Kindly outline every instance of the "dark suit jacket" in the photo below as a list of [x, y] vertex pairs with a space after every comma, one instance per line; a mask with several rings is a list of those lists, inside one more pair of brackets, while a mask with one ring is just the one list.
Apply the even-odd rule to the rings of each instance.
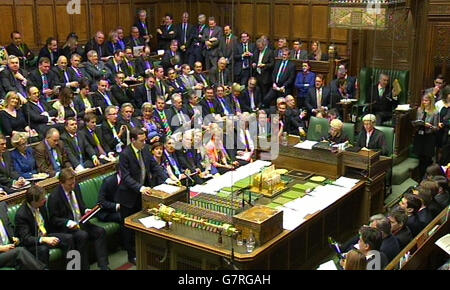
[[57, 78], [57, 84], [63, 87], [65, 87], [68, 82], [71, 82], [71, 77], [69, 72], [67, 70], [66, 72], [57, 66], [54, 66], [50, 69], [53, 71]]
[[20, 58], [20, 67], [24, 68], [24, 63], [22, 59], [22, 57], [26, 57], [27, 60], [30, 60], [34, 58], [34, 53], [30, 50], [26, 44], [22, 44], [21, 47], [22, 45], [23, 54], [22, 52], [19, 48], [12, 43], [6, 47], [8, 54], [9, 55], [14, 55]]
[[402, 249], [407, 246], [412, 239], [412, 234], [409, 228], [405, 225], [403, 228], [394, 235], [397, 239], [399, 243], [400, 249]]
[[[350, 96], [355, 97], [356, 95], [356, 78], [351, 76], [348, 76], [347, 79], [347, 86], [346, 91]], [[332, 93], [339, 94], [338, 89], [339, 89], [338, 84], [338, 79], [334, 79], [330, 84], [330, 88], [332, 92]]]
[[[169, 93], [169, 88], [165, 80], [160, 80], [158, 84], [158, 80], [155, 80], [155, 90], [157, 95], [160, 96], [164, 96], [164, 95]], [[163, 87], [163, 90], [161, 90], [160, 83]]]
[[11, 243], [14, 236], [14, 226], [13, 224], [9, 218], [8, 213], [8, 208], [6, 202], [0, 202], [0, 218], [4, 226], [6, 231], [9, 238], [9, 243]]
[[135, 62], [136, 75], [139, 76], [145, 77], [145, 72], [147, 69], [151, 69], [155, 66], [153, 66], [153, 62], [150, 60], [146, 60], [142, 58], [142, 56], [138, 58], [137, 58]]
[[401, 249], [398, 240], [392, 235], [389, 236], [383, 239], [380, 247], [380, 251], [384, 253], [388, 259], [388, 263], [389, 262], [395, 258], [400, 251]]
[[[85, 52], [86, 56], [87, 54], [90, 50], [94, 50], [97, 52], [98, 56], [99, 59], [103, 57], [109, 56], [108, 55], [108, 49], [106, 44], [106, 40], [102, 45], [99, 45], [95, 40], [95, 38], [93, 38], [86, 44], [85, 48]], [[87, 57], [84, 57], [84, 59], [87, 59]]]
[[2, 154], [4, 163], [5, 163], [5, 167], [4, 167], [0, 165], [0, 185], [4, 187], [10, 188], [12, 185], [13, 180], [17, 180], [20, 176], [19, 173], [16, 172], [14, 168], [12, 159], [9, 151], [7, 151]]
[[[34, 217], [32, 212], [26, 203], [22, 203], [15, 216], [15, 232], [17, 237], [21, 240], [21, 244], [26, 247], [32, 247], [39, 244], [40, 237], [37, 223]], [[44, 221], [44, 226], [47, 232], [50, 233], [52, 228], [51, 227], [46, 206], [42, 206], [39, 210], [41, 214]]]
[[127, 47], [131, 47], [132, 49], [137, 46], [145, 46], [145, 40], [141, 37], [134, 39], [131, 36], [127, 38], [126, 37], [125, 42]]
[[220, 50], [219, 48], [220, 44], [223, 40], [223, 31], [221, 27], [220, 26], [216, 26], [211, 34], [211, 38], [210, 35], [211, 28], [208, 25], [203, 31], [203, 41], [207, 41], [212, 38], [217, 38], [217, 41], [213, 43], [212, 48], [208, 49], [205, 44], [205, 48], [204, 52], [207, 52], [209, 56], [217, 57], [220, 56]]
[[276, 78], [282, 62], [283, 61], [279, 60], [275, 64], [272, 75], [272, 82], [277, 84], [278, 87], [282, 87], [284, 86], [286, 90], [286, 94], [291, 94], [294, 82], [296, 75], [296, 66], [294, 62], [290, 61], [289, 60], [284, 71], [279, 78], [278, 82], [276, 82]]
[[[163, 33], [161, 34], [157, 33], [158, 44], [158, 48], [166, 50], [169, 49], [170, 43], [174, 38], [175, 40], [177, 36], [174, 23], [168, 27], [167, 25], [163, 25], [159, 27]], [[172, 30], [174, 33], [171, 34]]]
[[[47, 147], [44, 140], [34, 147], [37, 167], [39, 172], [46, 173], [51, 177], [55, 176], [56, 172], [54, 168], [50, 158], [51, 154], [50, 150]], [[72, 167], [72, 165], [69, 160], [67, 154], [66, 150], [64, 148], [64, 144], [60, 139], [58, 146], [56, 147], [56, 151], [61, 161], [61, 168]]]
[[[234, 54], [234, 75], [238, 75], [242, 72], [243, 68], [243, 63], [245, 59], [248, 61], [249, 68], [251, 67], [252, 61], [252, 57], [248, 56], [244, 58], [243, 59], [242, 55], [244, 51], [244, 47], [242, 43], [237, 43], [235, 47]], [[248, 43], [247, 46], [248, 51], [254, 54], [255, 54], [256, 47], [254, 43]]]
[[205, 85], [205, 80], [206, 82], [206, 86], [209, 86], [211, 83], [211, 81], [210, 81], [208, 76], [206, 74], [202, 73], [200, 77], [200, 74], [194, 73], [193, 75], [197, 81], [197, 82], [201, 83]]
[[[248, 88], [247, 88], [242, 91], [240, 96], [239, 98], [241, 105], [241, 109], [245, 112], [253, 112], [251, 108], [250, 94], [249, 93]], [[260, 108], [261, 106], [262, 100], [262, 96], [261, 91], [259, 87], [255, 87], [253, 94], [254, 98], [254, 103], [256, 108]]]
[[433, 216], [428, 207], [426, 207], [419, 211], [418, 210], [417, 216], [419, 220], [419, 221], [422, 225], [423, 228], [427, 226], [433, 219]]
[[[86, 106], [81, 96], [82, 95], [77, 94], [74, 99], [73, 103], [75, 108], [78, 113], [78, 117], [81, 119], [84, 118], [86, 107]], [[91, 95], [88, 95], [87, 98], [88, 102], [90, 103], [91, 107], [95, 107], [93, 100]]]
[[[171, 50], [166, 50], [161, 61], [161, 65], [167, 73], [167, 70], [170, 68], [174, 68], [176, 64], [180, 66], [182, 63], [182, 61], [179, 50], [173, 53]], [[179, 61], [176, 60], [178, 59]]]
[[201, 162], [202, 160], [200, 152], [199, 154], [196, 149], [186, 149], [182, 148], [182, 149], [176, 151], [176, 155], [177, 159], [183, 170], [190, 169], [191, 173], [196, 171], [197, 168], [203, 170], [203, 165], [202, 167]]
[[[20, 86], [16, 83], [14, 75], [8, 68], [6, 68], [1, 72], [0, 73], [0, 77], [1, 85], [6, 93], [10, 91], [20, 92], [21, 90], [25, 92], [28, 93], [26, 89], [26, 88], [21, 85], [22, 87], [21, 89], [17, 86]], [[19, 73], [26, 78], [27, 76], [23, 70], [19, 68]]]
[[131, 89], [125, 89], [120, 87], [116, 84], [115, 84], [111, 86], [110, 91], [110, 92], [114, 99], [116, 99], [119, 105], [123, 105], [122, 104], [131, 102], [132, 98], [132, 93]]
[[101, 79], [111, 79], [112, 75], [112, 73], [108, 67], [101, 61], [100, 60], [97, 66], [97, 67], [90, 62], [89, 61], [84, 63], [83, 62], [84, 67], [84, 71], [83, 75], [87, 77], [91, 84], [91, 85]]
[[[107, 121], [103, 121], [100, 128], [101, 134], [101, 138], [99, 135], [98, 137], [102, 142], [103, 149], [108, 152], [115, 151], [116, 151], [116, 146], [119, 142], [114, 136], [113, 132]], [[120, 129], [118, 122], [117, 122], [115, 126], [116, 132], [119, 133]]]
[[74, 81], [80, 82], [83, 78], [84, 79], [88, 80], [88, 77], [83, 69], [79, 68], [78, 67], [76, 72], [74, 67], [68, 67], [67, 70], [71, 82]]
[[[41, 115], [41, 109], [35, 104], [31, 102], [27, 102], [24, 106], [24, 112], [25, 116], [30, 116], [30, 127], [33, 129], [37, 129], [40, 134], [44, 134], [47, 129], [49, 128], [47, 124], [49, 119], [45, 116]], [[47, 103], [41, 100], [40, 103], [44, 110], [49, 113], [50, 116], [56, 116], [58, 112]]]
[[[267, 65], [265, 67], [261, 68], [261, 74], [258, 73], [257, 68], [254, 68], [253, 71], [255, 75], [260, 77], [261, 83], [266, 85], [272, 83], [272, 73], [274, 65], [275, 60], [274, 57], [272, 50], [269, 50], [271, 49], [267, 47], [266, 46], [264, 55], [262, 59], [262, 63]], [[261, 52], [258, 50], [256, 50], [253, 56], [253, 60], [252, 63], [258, 64], [259, 56]]]
[[231, 66], [234, 66], [234, 61], [235, 61], [233, 53], [237, 48], [238, 44], [238, 40], [236, 36], [233, 34], [230, 39], [228, 44], [228, 46], [226, 42], [226, 38], [224, 35], [220, 45], [219, 43], [220, 55], [221, 57], [225, 57], [228, 61]]
[[187, 93], [187, 90], [184, 84], [180, 78], [176, 78], [175, 80], [169, 80], [168, 78], [167, 82], [166, 82], [169, 87], [169, 90], [171, 90], [171, 94], [176, 93], [183, 94]]
[[178, 41], [180, 47], [183, 45], [187, 46], [186, 47], [186, 52], [189, 47], [190, 47], [194, 36], [195, 30], [194, 26], [188, 23], [187, 25], [186, 34], [186, 42], [185, 39], [183, 31], [183, 23], [180, 23], [175, 26], [176, 34], [176, 38]]
[[69, 135], [67, 131], [64, 131], [61, 135], [61, 140], [63, 141], [65, 150], [66, 150], [68, 158], [69, 158], [70, 162], [74, 168], [81, 164], [80, 153], [84, 161], [90, 160], [95, 153], [94, 149], [89, 145], [84, 138], [77, 134], [76, 138], [77, 138], [79, 146], [80, 151], [79, 151], [73, 138]]
[[155, 186], [164, 182], [168, 178], [162, 167], [158, 165], [152, 157], [148, 148], [144, 148], [141, 152], [142, 158], [145, 165], [146, 171], [144, 182], [140, 184], [141, 169], [140, 164], [130, 144], [120, 153], [119, 163], [122, 180], [118, 190], [118, 202], [122, 205], [128, 208], [140, 208], [141, 202], [141, 195], [140, 190], [141, 186]]
[[[211, 84], [213, 84], [217, 86], [220, 85], [222, 85], [222, 83], [219, 83], [220, 77], [220, 73], [218, 67], [214, 67], [210, 69], [209, 73], [209, 77]], [[223, 79], [224, 85], [229, 86], [231, 85], [232, 78], [230, 70], [228, 68], [224, 68], [226, 69], [223, 72]]]
[[180, 123], [180, 121], [177, 115], [176, 110], [172, 105], [170, 108], [169, 108], [165, 111], [166, 117], [169, 123], [172, 132], [174, 132], [184, 124], [190, 120], [186, 113], [181, 110], [180, 113], [181, 114], [183, 119], [182, 123]]
[[[28, 86], [31, 85], [35, 86], [42, 92], [43, 87], [42, 78], [39, 69], [34, 69], [36, 70], [31, 71], [29, 75], [28, 76], [28, 82], [29, 80]], [[55, 85], [60, 85], [58, 76], [57, 76], [51, 69], [47, 75], [47, 77], [48, 85], [50, 89], [53, 89]]]
[[[115, 83], [114, 76], [119, 72], [115, 63], [114, 62], [113, 58], [110, 58], [105, 64], [105, 65], [111, 72], [111, 74], [110, 79], [111, 83]], [[124, 61], [121, 61], [123, 62], [119, 64], [120, 69], [126, 76], [130, 75], [130, 73], [128, 67]]]
[[[94, 138], [91, 134], [86, 126], [77, 132], [80, 136], [80, 137], [84, 139], [83, 143], [87, 146], [91, 147], [95, 155], [99, 156], [100, 154], [96, 144]], [[101, 129], [100, 127], [96, 127], [95, 131], [94, 129], [96, 135], [100, 142], [100, 144], [104, 151], [107, 153], [111, 151], [108, 145], [103, 142]]]
[[214, 98], [212, 102], [213, 106], [212, 107], [214, 111], [214, 113], [210, 108], [205, 97], [199, 102], [199, 106], [200, 104], [202, 108], [202, 116], [203, 118], [208, 115], [213, 113], [222, 115], [223, 113], [223, 111], [222, 107], [215, 98]]
[[[66, 197], [64, 190], [61, 185], [58, 185], [49, 196], [47, 205], [49, 213], [50, 222], [52, 226], [55, 231], [64, 233], [70, 231], [66, 225], [69, 220], [74, 220], [73, 211], [72, 213], [71, 207]], [[86, 208], [85, 204], [82, 198], [81, 191], [79, 185], [77, 184], [74, 190], [77, 202], [79, 206], [81, 216], [83, 216], [85, 212]]]
[[38, 60], [42, 58], [42, 57], [46, 57], [52, 61], [51, 54], [53, 55], [53, 60], [51, 63], [52, 66], [55, 66], [59, 57], [61, 54], [61, 50], [59, 49], [55, 52], [51, 51], [51, 53], [45, 44], [43, 48], [42, 47], [39, 53]]
[[[98, 91], [96, 91], [92, 96], [93, 104], [94, 102], [94, 107], [101, 107], [103, 115], [105, 111], [105, 110], [108, 105], [103, 95]], [[110, 102], [111, 100], [112, 105], [118, 106], [119, 104], [118, 102], [111, 93], [112, 92], [105, 92], [106, 95], [109, 96]]]
[[[389, 112], [391, 113], [397, 105], [398, 103], [397, 101], [393, 99], [392, 91], [392, 87], [389, 85], [385, 88], [384, 92], [381, 98], [379, 97], [378, 84], [378, 82], [371, 87], [370, 94], [370, 102], [373, 103], [371, 107], [372, 111], [371, 111], [374, 115], [375, 114], [379, 112]], [[370, 108], [369, 111], [370, 112]]]
[[417, 214], [416, 214], [408, 217], [408, 219], [406, 225], [410, 230], [413, 238], [417, 236], [421, 231], [424, 227], [422, 223], [420, 221]]
[[369, 149], [377, 150], [381, 150], [381, 154], [383, 155], [387, 155], [388, 153], [388, 149], [385, 136], [384, 135], [380, 130], [376, 129], [375, 128], [369, 141], [368, 147], [366, 147], [366, 143], [367, 135], [366, 137], [366, 132], [363, 128], [358, 136], [357, 143], [356, 143], [358, 147], [365, 147]]
[[295, 50], [291, 50], [290, 53], [291, 60], [292, 59], [307, 60], [308, 58], [308, 52], [305, 50], [301, 49], [300, 52], [300, 57], [298, 58], [296, 58], [296, 52]]
[[103, 181], [99, 191], [98, 202], [100, 204], [101, 208], [97, 215], [102, 220], [109, 214], [107, 213], [112, 213], [116, 212], [116, 205], [118, 202], [118, 191], [119, 185], [118, 181], [117, 174], [113, 174], [105, 179]]
[[[317, 109], [318, 106], [317, 101], [317, 92], [315, 87], [308, 89], [308, 94], [306, 100], [306, 104], [307, 108], [310, 112], [314, 109]], [[330, 91], [329, 87], [322, 87], [322, 98], [321, 105], [326, 107], [331, 108], [331, 98]]]
[[[144, 84], [140, 86], [136, 87], [134, 91], [134, 96], [131, 101], [136, 109], [140, 112], [143, 103], [148, 102], [147, 90]], [[156, 104], [156, 98], [157, 94], [156, 87], [153, 87], [150, 91], [152, 104]]]
[[119, 127], [123, 125], [127, 126], [129, 131], [130, 130], [134, 127], [133, 126], [138, 128], [142, 128], [143, 125], [141, 121], [138, 119], [134, 117], [131, 118], [130, 121], [126, 121], [122, 116], [123, 115], [119, 115], [118, 118]]

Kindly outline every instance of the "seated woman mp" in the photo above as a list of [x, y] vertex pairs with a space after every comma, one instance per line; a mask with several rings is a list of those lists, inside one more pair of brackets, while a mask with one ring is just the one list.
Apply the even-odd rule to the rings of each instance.
[[329, 142], [332, 144], [340, 144], [346, 142], [350, 141], [349, 140], [348, 136], [343, 131], [343, 125], [344, 125], [342, 121], [338, 119], [333, 119], [330, 123], [330, 128], [328, 136], [323, 138], [324, 140]]
[[20, 176], [26, 179], [31, 178], [33, 174], [37, 174], [37, 167], [36, 162], [34, 156], [34, 152], [31, 146], [27, 147], [27, 140], [28, 136], [27, 133], [17, 133], [12, 136], [11, 141], [12, 145], [15, 149], [11, 152], [11, 157], [13, 161], [14, 169]]
[[151, 150], [152, 156], [157, 163], [159, 165], [160, 165], [167, 174], [172, 182], [168, 182], [171, 183], [176, 184], [180, 184], [180, 180], [177, 178], [173, 172], [171, 167], [164, 154], [164, 148], [163, 144], [159, 142], [156, 142], [151, 145]]
[[223, 132], [221, 128], [215, 123], [211, 123], [210, 131], [211, 133], [211, 138], [205, 146], [208, 157], [210, 161], [211, 167], [211, 174], [215, 174], [218, 173], [222, 174], [239, 166], [239, 162], [235, 161], [233, 162], [224, 146], [222, 139], [223, 139]]
[[388, 155], [388, 148], [385, 136], [381, 131], [375, 128], [376, 120], [376, 116], [372, 114], [368, 114], [363, 117], [363, 129], [358, 136], [356, 144], [364, 150], [370, 150], [381, 151], [381, 155]]
[[26, 132], [32, 137], [37, 136], [37, 132], [29, 127], [25, 116], [21, 107], [21, 100], [18, 94], [14, 91], [11, 91], [6, 94], [4, 108], [0, 112], [0, 128], [4, 135], [11, 136], [18, 132]]

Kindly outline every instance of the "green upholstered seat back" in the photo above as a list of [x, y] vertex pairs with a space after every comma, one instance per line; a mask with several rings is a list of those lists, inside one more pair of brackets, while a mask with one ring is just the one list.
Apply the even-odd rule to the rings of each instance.
[[320, 141], [321, 137], [326, 137], [328, 133], [329, 129], [329, 123], [327, 119], [323, 118], [321, 118], [311, 117], [307, 133], [307, 139], [313, 141]]
[[115, 172], [111, 172], [106, 174], [95, 177], [84, 181], [79, 184], [80, 186], [81, 191], [83, 200], [84, 201], [87, 208], [92, 208], [97, 204], [98, 200], [98, 194], [102, 183], [104, 179], [114, 173]]
[[343, 132], [348, 136], [349, 140], [349, 142], [353, 144], [355, 140], [355, 124], [351, 123], [343, 123]]
[[8, 209], [8, 217], [12, 224], [13, 223], [14, 225], [15, 221], [15, 216], [17, 212], [21, 205], [22, 204], [14, 204], [16, 205], [9, 206]]
[[392, 155], [394, 151], [394, 128], [390, 127], [380, 126], [375, 126], [375, 128], [383, 132], [384, 135], [387, 143], [388, 151], [388, 157], [392, 156]]

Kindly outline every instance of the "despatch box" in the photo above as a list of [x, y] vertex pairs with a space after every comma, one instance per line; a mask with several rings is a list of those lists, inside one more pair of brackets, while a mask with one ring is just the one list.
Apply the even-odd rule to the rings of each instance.
[[173, 193], [168, 193], [163, 191], [157, 190], [152, 189], [150, 194], [142, 194], [142, 209], [145, 210], [151, 208], [158, 207], [159, 204], [169, 205], [177, 201], [186, 202], [188, 201], [187, 195], [187, 191], [186, 187], [182, 186], [177, 192]]
[[283, 213], [284, 212], [261, 205], [257, 205], [243, 212], [233, 216], [233, 224], [235, 228], [242, 232], [242, 238], [248, 240], [252, 232], [258, 245], [262, 245], [276, 236], [283, 231]]

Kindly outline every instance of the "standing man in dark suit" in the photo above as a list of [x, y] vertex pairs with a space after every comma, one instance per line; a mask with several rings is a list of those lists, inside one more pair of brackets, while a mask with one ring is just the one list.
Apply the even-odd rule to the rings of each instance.
[[257, 48], [256, 52], [253, 56], [253, 61], [252, 65], [254, 74], [256, 77], [258, 85], [260, 88], [263, 99], [267, 95], [271, 87], [272, 83], [272, 72], [274, 64], [274, 58], [273, 53], [268, 46], [268, 40], [260, 38], [256, 43]]
[[54, 191], [50, 194], [48, 201], [48, 208], [50, 221], [55, 231], [71, 234], [75, 244], [75, 248], [81, 253], [81, 269], [85, 270], [89, 269], [88, 247], [88, 239], [93, 240], [98, 265], [101, 270], [109, 270], [108, 264], [109, 264], [107, 251], [106, 236], [106, 232], [103, 228], [90, 223], [90, 220], [84, 223], [80, 223], [81, 217], [91, 209], [87, 209], [82, 198], [80, 187], [76, 182], [76, 173], [70, 168], [66, 168], [61, 171], [59, 178], [60, 185], [56, 187]]
[[[143, 150], [145, 145], [146, 133], [142, 130], [138, 128], [133, 128], [130, 133], [131, 143], [120, 155], [119, 162], [119, 166], [122, 180], [118, 189], [118, 202], [120, 205], [120, 214], [123, 219], [141, 210], [142, 209], [141, 198], [141, 194], [149, 194], [151, 186], [163, 183], [168, 177], [162, 169], [151, 156], [149, 150]], [[124, 232], [126, 240], [125, 244], [128, 254], [128, 260], [134, 264], [136, 260], [134, 237], [134, 231], [125, 227]]]
[[147, 13], [145, 9], [140, 9], [137, 13], [137, 18], [135, 23], [134, 26], [137, 27], [140, 34], [146, 44], [148, 44], [150, 40], [153, 36], [150, 33], [148, 27]]
[[194, 65], [194, 63], [199, 62], [204, 63], [204, 57], [202, 53], [203, 47], [204, 49], [204, 44], [203, 31], [205, 30], [206, 26], [206, 16], [203, 14], [199, 14], [198, 19], [198, 24], [193, 28], [192, 44], [189, 50], [188, 51], [188, 63], [192, 68]]
[[15, 215], [15, 231], [23, 246], [25, 246], [30, 252], [35, 254], [37, 259], [43, 263], [49, 268], [49, 253], [51, 248], [59, 248], [63, 251], [63, 255], [65, 258], [67, 252], [74, 248], [74, 243], [71, 235], [66, 233], [53, 232], [50, 226], [50, 222], [45, 204], [46, 200], [46, 192], [43, 188], [33, 184], [26, 192], [25, 199]]
[[172, 40], [176, 39], [177, 36], [175, 27], [173, 24], [173, 17], [171, 14], [167, 13], [165, 16], [165, 25], [159, 26], [161, 27], [157, 29], [158, 49], [167, 50], [169, 49], [170, 44]]
[[44, 97], [48, 100], [54, 95], [54, 88], [58, 83], [58, 78], [53, 71], [50, 70], [51, 66], [50, 59], [44, 57], [39, 60], [39, 64], [37, 69], [33, 70], [28, 77], [29, 85], [33, 85], [39, 89]]
[[18, 238], [14, 236], [13, 225], [10, 220], [8, 216], [8, 211], [6, 202], [0, 202], [0, 267], [13, 267], [20, 270], [43, 270], [45, 267], [45, 265], [33, 257], [33, 255], [23, 247], [16, 247], [21, 242]]
[[52, 128], [47, 131], [46, 138], [37, 145], [35, 147], [35, 153], [36, 163], [38, 168], [38, 172], [46, 173], [50, 175], [48, 177], [59, 176], [60, 172], [63, 168], [72, 168], [72, 165], [69, 160], [62, 141], [60, 140], [60, 136], [59, 132], [56, 128]]
[[28, 81], [25, 76], [25, 72], [20, 68], [19, 58], [11, 55], [8, 58], [8, 66], [4, 70], [0, 72], [0, 79], [1, 85], [5, 92], [14, 91], [21, 94], [25, 99], [27, 96], [27, 89]]
[[220, 56], [226, 58], [227, 62], [230, 66], [230, 69], [234, 69], [234, 51], [236, 50], [237, 42], [237, 38], [232, 32], [231, 26], [229, 25], [225, 25], [223, 29], [224, 33], [223, 40], [220, 44], [219, 46], [220, 50]]
[[180, 46], [179, 49], [180, 50], [181, 62], [183, 64], [187, 64], [189, 60], [189, 56], [188, 53], [190, 50], [192, 43], [194, 31], [194, 27], [190, 24], [189, 23], [189, 15], [186, 11], [182, 15], [182, 22], [176, 26], [176, 33], [178, 42]]
[[295, 73], [296, 67], [294, 63], [289, 60], [290, 56], [290, 52], [288, 48], [282, 48], [282, 59], [276, 62], [272, 75], [272, 81], [273, 83], [272, 88], [267, 95], [263, 96], [263, 106], [268, 107], [279, 97], [283, 97], [287, 95], [292, 93], [292, 89], [295, 77]]
[[393, 112], [398, 103], [397, 100], [398, 96], [394, 95], [394, 91], [392, 87], [389, 83], [389, 77], [387, 74], [381, 73], [379, 78], [379, 82], [371, 87], [370, 94], [370, 100], [369, 113], [374, 114], [377, 119], [377, 125], [381, 125], [383, 122], [387, 121], [392, 120]]
[[65, 122], [65, 131], [61, 135], [61, 140], [62, 140], [70, 162], [75, 169], [75, 171], [78, 171], [100, 165], [100, 162], [94, 150], [87, 141], [78, 134], [78, 127], [76, 118], [70, 117]]
[[248, 86], [244, 89], [239, 98], [242, 105], [242, 110], [245, 112], [250, 112], [250, 113], [258, 111], [261, 106], [262, 102], [262, 97], [260, 89], [257, 85], [257, 81], [255, 77], [251, 77], [248, 81]]
[[330, 91], [329, 87], [323, 87], [323, 75], [318, 74], [315, 79], [315, 87], [309, 89], [307, 98], [306, 99], [306, 106], [309, 112], [315, 115], [318, 111], [323, 110], [327, 111], [333, 107], [331, 103], [330, 95]]
[[209, 17], [208, 22], [209, 26], [203, 30], [203, 37], [205, 45], [204, 55], [205, 59], [206, 69], [209, 70], [217, 65], [217, 61], [220, 55], [220, 51], [219, 46], [223, 39], [223, 31], [221, 27], [216, 25], [215, 17]]
[[234, 81], [239, 83], [242, 85], [248, 84], [247, 83], [252, 74], [252, 68], [251, 66], [252, 58], [256, 48], [254, 43], [250, 43], [250, 38], [248, 32], [242, 32], [241, 35], [241, 42], [236, 45], [234, 53]]
[[52, 37], [49, 37], [46, 41], [46, 42], [45, 46], [41, 49], [38, 58], [39, 59], [43, 58], [41, 57], [46, 57], [51, 60], [51, 64], [52, 66], [56, 65], [58, 59], [61, 54], [61, 52], [59, 48], [58, 49], [58, 44], [56, 39]]
[[13, 55], [19, 58], [20, 60], [20, 67], [26, 70], [30, 67], [31, 67], [36, 64], [35, 63], [34, 59], [35, 57], [32, 51], [28, 48], [27, 44], [23, 43], [21, 34], [17, 31], [13, 31], [10, 36], [12, 41], [6, 48], [9, 56]]

